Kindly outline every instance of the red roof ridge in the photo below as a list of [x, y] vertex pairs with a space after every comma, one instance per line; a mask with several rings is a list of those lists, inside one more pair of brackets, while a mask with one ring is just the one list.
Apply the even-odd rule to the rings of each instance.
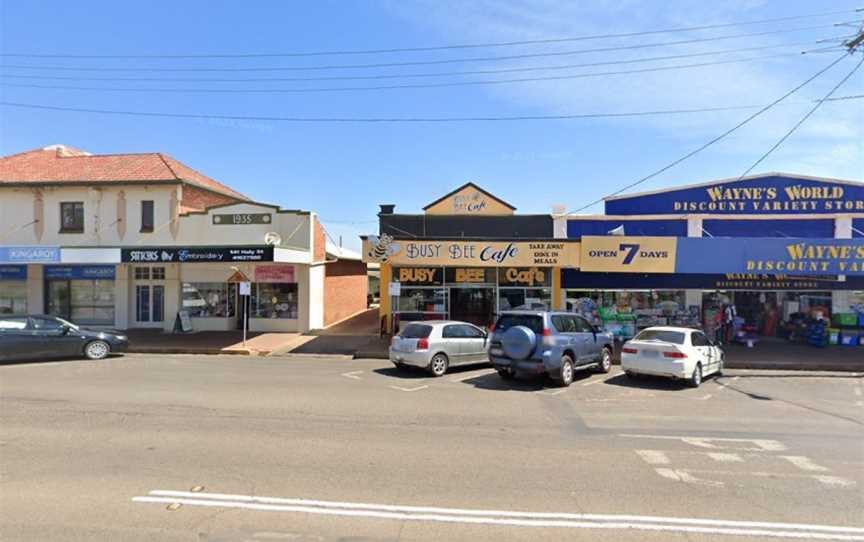
[[158, 152], [154, 154], [156, 154], [165, 165], [175, 178], [179, 180], [182, 180], [180, 176], [177, 173], [171, 166], [165, 156], [162, 152]]

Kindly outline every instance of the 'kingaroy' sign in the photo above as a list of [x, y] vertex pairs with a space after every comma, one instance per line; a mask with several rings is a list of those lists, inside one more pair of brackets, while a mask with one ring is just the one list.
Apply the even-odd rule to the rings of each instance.
[[60, 262], [60, 251], [59, 247], [42, 246], [0, 246], [0, 263], [49, 263]]
[[719, 183], [633, 196], [612, 198], [606, 202], [606, 213], [622, 215], [671, 214], [808, 214], [864, 212], [864, 183], [822, 181], [810, 179], [772, 175], [744, 180]]
[[363, 259], [367, 262], [391, 263], [397, 266], [413, 265], [428, 266], [494, 267], [579, 267], [579, 243], [561, 240], [515, 241], [454, 241], [432, 240], [396, 240], [387, 235], [369, 237], [363, 240]]
[[677, 238], [676, 273], [754, 273], [774, 275], [864, 275], [864, 239], [817, 239], [689, 238]]

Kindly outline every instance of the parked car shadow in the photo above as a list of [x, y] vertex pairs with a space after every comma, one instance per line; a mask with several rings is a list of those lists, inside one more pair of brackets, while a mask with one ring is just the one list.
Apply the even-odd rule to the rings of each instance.
[[0, 367], [5, 366], [21, 365], [47, 363], [60, 362], [92, 362], [96, 363], [118, 358], [122, 358], [126, 354], [120, 353], [111, 353], [106, 358], [99, 360], [90, 360], [85, 357], [77, 356], [51, 357], [47, 357], [39, 359], [13, 360], [0, 360]]
[[[372, 370], [378, 374], [394, 378], [412, 379], [433, 378], [424, 368], [412, 366], [406, 366], [400, 369], [392, 366]], [[485, 362], [479, 362], [479, 363], [467, 365], [462, 365], [448, 369], [447, 373], [443, 378], [484, 368], [488, 368], [489, 364]]]
[[604, 381], [604, 385], [653, 390], [666, 390], [671, 391], [689, 387], [685, 380], [676, 380], [669, 378], [641, 375], [634, 378], [625, 376], [623, 373]]

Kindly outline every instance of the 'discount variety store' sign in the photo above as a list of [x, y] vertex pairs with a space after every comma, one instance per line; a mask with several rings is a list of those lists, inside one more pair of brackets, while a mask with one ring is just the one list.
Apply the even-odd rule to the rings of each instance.
[[864, 186], [856, 183], [845, 183], [781, 176], [770, 176], [757, 179], [713, 184], [647, 194], [609, 199], [606, 203], [606, 213], [612, 215], [686, 214], [694, 213], [715, 214], [812, 214], [854, 212], [864, 212]]

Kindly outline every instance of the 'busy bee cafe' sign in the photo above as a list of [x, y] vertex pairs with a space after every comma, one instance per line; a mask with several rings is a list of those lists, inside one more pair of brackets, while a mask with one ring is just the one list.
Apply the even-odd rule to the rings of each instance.
[[370, 236], [363, 240], [363, 254], [365, 262], [391, 263], [395, 265], [421, 265], [444, 266], [498, 267], [578, 267], [580, 255], [579, 243], [562, 240], [522, 241], [454, 241], [432, 240], [397, 240], [385, 234], [381, 236]]

